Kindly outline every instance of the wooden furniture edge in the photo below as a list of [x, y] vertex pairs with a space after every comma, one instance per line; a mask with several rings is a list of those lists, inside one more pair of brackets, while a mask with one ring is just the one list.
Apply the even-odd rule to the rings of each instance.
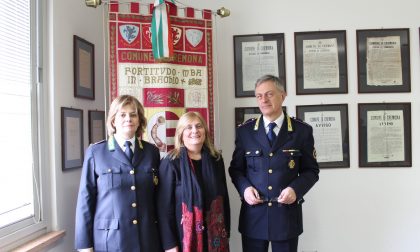
[[58, 231], [52, 231], [45, 234], [26, 243], [11, 251], [14, 252], [37, 252], [41, 251], [58, 240], [65, 236], [65, 230], [60, 230]]

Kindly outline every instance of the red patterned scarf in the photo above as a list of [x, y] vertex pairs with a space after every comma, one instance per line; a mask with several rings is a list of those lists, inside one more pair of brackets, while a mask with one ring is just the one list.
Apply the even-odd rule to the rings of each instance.
[[[208, 252], [229, 252], [228, 236], [225, 225], [224, 210], [224, 198], [222, 194], [225, 181], [221, 181], [217, 176], [215, 170], [215, 159], [209, 154], [208, 150], [203, 149], [202, 154], [202, 170], [203, 180], [206, 185], [203, 193], [192, 168], [192, 164], [189, 159], [186, 148], [181, 148], [180, 163], [182, 187], [182, 209], [183, 245], [183, 252], [203, 252], [203, 242], [207, 242]], [[204, 226], [203, 206], [206, 206], [206, 225]], [[207, 241], [203, 241], [203, 232], [207, 232]], [[203, 202], [203, 196], [204, 194], [205, 202]]]

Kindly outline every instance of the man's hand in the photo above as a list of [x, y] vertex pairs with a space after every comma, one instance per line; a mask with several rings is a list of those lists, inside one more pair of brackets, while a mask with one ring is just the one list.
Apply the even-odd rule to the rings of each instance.
[[247, 187], [244, 192], [244, 200], [250, 205], [254, 205], [259, 204], [263, 202], [264, 201], [260, 199], [258, 191], [253, 187], [251, 186], [249, 187]]
[[287, 204], [291, 204], [295, 202], [296, 200], [296, 194], [293, 188], [289, 187], [288, 187], [281, 191], [279, 198], [278, 196], [278, 202], [280, 203]]

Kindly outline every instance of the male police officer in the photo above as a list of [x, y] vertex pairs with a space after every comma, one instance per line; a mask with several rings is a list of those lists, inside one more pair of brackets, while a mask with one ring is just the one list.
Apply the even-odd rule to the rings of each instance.
[[242, 235], [243, 252], [267, 252], [270, 241], [273, 252], [297, 252], [298, 236], [303, 232], [302, 223], [302, 209], [303, 197], [318, 180], [319, 167], [317, 163], [311, 126], [290, 117], [282, 111], [282, 104], [286, 96], [284, 84], [276, 76], [266, 75], [257, 80], [256, 84], [255, 93], [262, 116], [237, 128], [235, 144], [235, 149], [229, 169], [230, 176], [243, 201], [240, 214], [239, 229]]

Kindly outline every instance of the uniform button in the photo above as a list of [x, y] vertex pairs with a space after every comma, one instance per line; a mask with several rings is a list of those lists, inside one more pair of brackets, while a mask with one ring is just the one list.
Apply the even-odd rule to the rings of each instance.
[[135, 208], [137, 206], [136, 203], [132, 203], [132, 207]]
[[130, 170], [130, 174], [133, 175], [135, 173], [134, 170]]
[[268, 190], [272, 190], [272, 186], [268, 186]]
[[271, 174], [273, 172], [272, 169], [270, 169], [267, 171]]
[[137, 188], [135, 186], [131, 186], [131, 190], [133, 191]]
[[269, 156], [272, 157], [273, 155], [273, 153], [269, 153]]
[[112, 171], [112, 169], [110, 168], [106, 171], [109, 173], [113, 172]]
[[135, 226], [138, 222], [137, 220], [133, 220], [132, 222]]
[[268, 206], [271, 207], [272, 206], [272, 202], [268, 202]]

